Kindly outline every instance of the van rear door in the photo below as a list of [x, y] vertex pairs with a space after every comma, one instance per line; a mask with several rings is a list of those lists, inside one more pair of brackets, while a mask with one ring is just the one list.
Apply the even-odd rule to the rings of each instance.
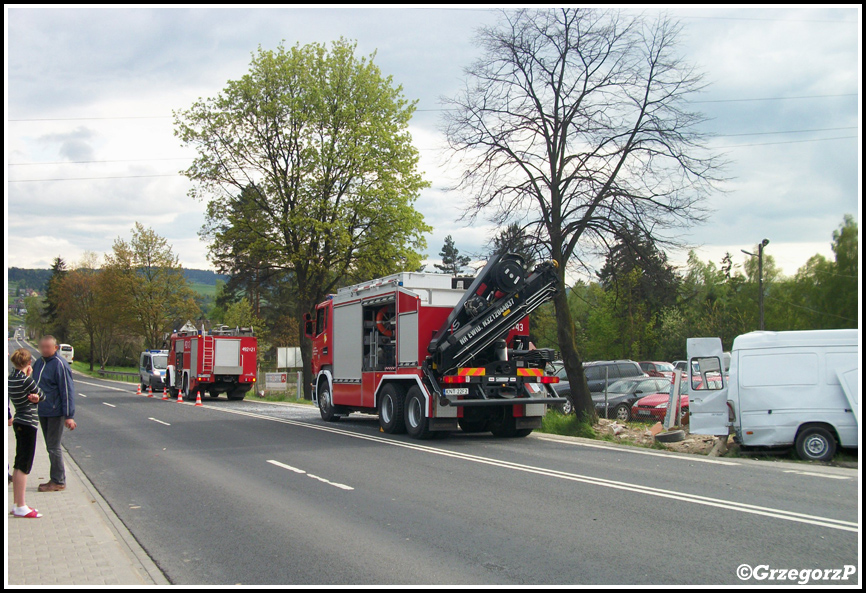
[[693, 434], [727, 435], [729, 431], [728, 408], [728, 386], [723, 370], [723, 351], [721, 338], [690, 338], [686, 341], [689, 361], [688, 369], [689, 419], [689, 432]]

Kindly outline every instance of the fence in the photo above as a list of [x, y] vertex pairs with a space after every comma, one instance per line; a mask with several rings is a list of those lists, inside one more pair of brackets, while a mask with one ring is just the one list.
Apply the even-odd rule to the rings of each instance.
[[97, 372], [100, 376], [106, 377], [119, 378], [125, 381], [134, 382], [140, 381], [140, 375], [137, 373], [114, 371], [108, 371], [99, 369]]

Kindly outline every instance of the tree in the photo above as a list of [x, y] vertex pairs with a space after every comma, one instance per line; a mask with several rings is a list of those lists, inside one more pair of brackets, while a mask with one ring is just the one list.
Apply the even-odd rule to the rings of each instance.
[[608, 245], [627, 227], [659, 240], [665, 229], [687, 225], [701, 217], [700, 200], [713, 186], [715, 170], [721, 163], [705, 151], [705, 139], [696, 129], [705, 118], [689, 109], [687, 100], [703, 86], [700, 74], [676, 54], [681, 25], [664, 16], [653, 22], [607, 9], [552, 9], [503, 12], [499, 25], [482, 29], [477, 40], [484, 55], [467, 69], [465, 89], [446, 102], [445, 129], [453, 160], [464, 170], [458, 188], [473, 196], [464, 213], [470, 220], [482, 214], [498, 224], [521, 221], [537, 245], [559, 264], [561, 290], [555, 300], [558, 338], [577, 413], [593, 418], [596, 414], [586, 385], [566, 290], [566, 270], [580, 261], [580, 255]]
[[224, 323], [230, 327], [253, 327], [257, 325], [257, 321], [250, 303], [245, 297], [237, 302], [230, 305], [226, 311]]
[[526, 264], [527, 270], [533, 270], [536, 259], [533, 245], [525, 230], [518, 223], [511, 223], [493, 237], [493, 253], [498, 253], [504, 250], [522, 256]]
[[115, 240], [111, 254], [106, 255], [106, 269], [117, 284], [126, 302], [126, 309], [129, 314], [128, 320], [134, 332], [144, 340], [146, 348], [161, 348], [166, 334], [171, 331], [176, 320], [196, 317], [199, 309], [195, 302], [195, 294], [189, 287], [178, 259], [166, 239], [136, 221], [130, 242], [119, 238]]
[[447, 235], [445, 239], [442, 249], [439, 254], [442, 259], [442, 264], [434, 264], [434, 267], [441, 271], [441, 273], [459, 276], [470, 262], [471, 258], [468, 256], [461, 256], [458, 249], [455, 244], [451, 235]]
[[63, 320], [80, 323], [89, 341], [89, 370], [94, 371], [95, 345], [95, 337], [102, 319], [102, 313], [98, 296], [99, 277], [98, 264], [98, 256], [92, 252], [86, 252], [80, 263], [72, 271], [67, 273], [58, 287], [61, 299], [58, 311]]
[[60, 312], [62, 301], [62, 284], [68, 272], [65, 261], [59, 256], [54, 259], [51, 270], [51, 275], [48, 280], [46, 286], [43, 315], [45, 319], [45, 325], [57, 338], [59, 343], [66, 340], [68, 327]]
[[[407, 101], [390, 76], [383, 76], [372, 56], [357, 58], [355, 44], [342, 39], [328, 47], [318, 44], [254, 52], [249, 72], [238, 80], [229, 81], [218, 97], [196, 102], [187, 110], [175, 112], [175, 133], [185, 145], [195, 147], [199, 156], [183, 174], [196, 183], [190, 197], [209, 201], [204, 236], [211, 240], [210, 253], [214, 262], [245, 253], [277, 270], [290, 273], [297, 292], [295, 315], [299, 319], [342, 283], [359, 276], [373, 277], [420, 266], [418, 251], [426, 245], [422, 234], [430, 230], [414, 207], [420, 190], [427, 185], [417, 171], [418, 156], [407, 127], [416, 105]], [[303, 334], [304, 323], [298, 323], [298, 342], [302, 345], [306, 395], [312, 380], [310, 365], [312, 344]]]

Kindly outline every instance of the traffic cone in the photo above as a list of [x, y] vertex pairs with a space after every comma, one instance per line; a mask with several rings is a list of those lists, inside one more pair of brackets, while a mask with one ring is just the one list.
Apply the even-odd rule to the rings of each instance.
[[196, 401], [195, 406], [203, 406], [202, 399], [201, 401], [201, 396], [200, 392], [197, 392], [196, 397]]
[[137, 387], [136, 395], [142, 395], [141, 385], [140, 383]]
[[183, 394], [182, 390], [178, 389], [178, 396], [176, 402], [177, 403], [182, 403], [183, 401]]
[[162, 399], [164, 400], [168, 400], [169, 398], [168, 389], [167, 391], [167, 386], [164, 386], [164, 390]]
[[148, 393], [147, 397], [153, 398], [153, 390], [152, 386], [148, 386]]

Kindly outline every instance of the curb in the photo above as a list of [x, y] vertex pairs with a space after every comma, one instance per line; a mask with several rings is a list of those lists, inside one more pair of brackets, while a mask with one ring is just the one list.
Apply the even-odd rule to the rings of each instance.
[[63, 447], [65, 464], [81, 481], [85, 489], [94, 501], [102, 513], [107, 525], [128, 556], [132, 565], [142, 578], [146, 586], [151, 585], [171, 585], [168, 580], [111, 508], [65, 448]]

